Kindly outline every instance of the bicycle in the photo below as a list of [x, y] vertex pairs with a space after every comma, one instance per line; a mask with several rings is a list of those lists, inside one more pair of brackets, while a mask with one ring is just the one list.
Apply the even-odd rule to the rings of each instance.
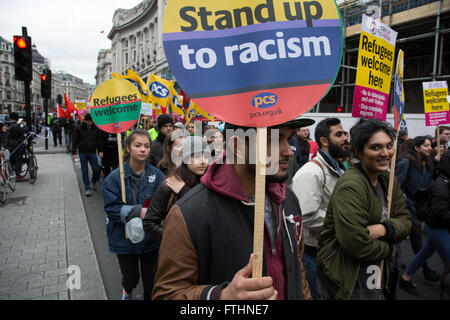
[[[23, 178], [27, 176], [28, 174], [28, 180], [30, 184], [34, 184], [36, 180], [37, 176], [37, 171], [38, 169], [36, 157], [35, 157], [33, 149], [33, 144], [35, 144], [31, 136], [31, 141], [28, 141], [29, 138], [27, 138], [27, 142], [24, 154], [23, 155], [23, 163], [21, 173], [18, 175]], [[25, 165], [25, 170], [24, 168]]]
[[11, 192], [15, 191], [16, 186], [15, 175], [14, 171], [11, 164], [8, 159], [9, 157], [9, 150], [5, 149], [3, 152], [4, 157], [0, 162], [0, 202], [5, 202], [7, 193], [7, 188], [11, 189]]

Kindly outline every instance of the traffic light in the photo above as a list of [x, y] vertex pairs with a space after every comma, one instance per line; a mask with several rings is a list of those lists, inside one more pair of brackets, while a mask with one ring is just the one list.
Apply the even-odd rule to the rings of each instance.
[[22, 81], [31, 81], [33, 73], [32, 62], [32, 44], [31, 37], [27, 36], [13, 36], [14, 48], [14, 55], [15, 63], [14, 61], [15, 73], [15, 79]]
[[51, 98], [51, 90], [52, 74], [51, 70], [47, 69], [44, 69], [42, 74], [40, 75], [41, 81], [41, 96], [44, 98]]
[[337, 108], [337, 112], [340, 113], [344, 112], [343, 111], [343, 110], [342, 106], [338, 106]]

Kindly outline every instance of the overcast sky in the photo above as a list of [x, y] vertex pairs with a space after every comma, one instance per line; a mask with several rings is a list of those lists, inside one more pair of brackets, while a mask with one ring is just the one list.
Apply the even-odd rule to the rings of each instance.
[[111, 30], [114, 11], [119, 8], [129, 9], [139, 4], [142, 0], [80, 0], [76, 1], [58, 0], [41, 0], [37, 1], [27, 0], [0, 0], [0, 35], [12, 43], [13, 35], [22, 35], [22, 26], [27, 27], [29, 35], [39, 51], [43, 56], [51, 61], [51, 68], [53, 72], [61, 70], [78, 77], [91, 84], [95, 84], [95, 78], [98, 53], [100, 49], [110, 49], [111, 43], [107, 36]]

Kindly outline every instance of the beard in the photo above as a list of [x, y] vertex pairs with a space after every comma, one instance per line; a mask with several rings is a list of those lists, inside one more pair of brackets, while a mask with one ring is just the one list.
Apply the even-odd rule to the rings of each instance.
[[271, 183], [283, 183], [287, 181], [288, 177], [288, 173], [286, 172], [285, 174], [267, 175], [266, 176], [265, 181], [266, 179], [266, 184]]
[[[271, 183], [283, 183], [287, 181], [288, 177], [288, 170], [285, 170], [287, 171], [283, 173], [279, 173], [272, 175], [267, 175], [265, 176], [265, 180], [266, 184]], [[247, 171], [253, 175], [256, 175], [256, 165], [254, 164], [247, 164], [246, 167]]]
[[348, 145], [348, 144], [344, 146], [345, 145], [339, 146], [338, 144], [330, 143], [329, 148], [329, 153], [332, 158], [337, 159], [341, 159], [346, 158], [350, 156], [350, 149]]

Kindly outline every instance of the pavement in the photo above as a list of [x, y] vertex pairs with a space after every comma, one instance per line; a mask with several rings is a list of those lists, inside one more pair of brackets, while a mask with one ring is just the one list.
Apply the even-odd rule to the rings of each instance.
[[71, 155], [66, 152], [63, 146], [54, 147], [51, 140], [46, 151], [42, 139], [36, 138], [35, 152], [38, 165], [37, 179], [34, 186], [27, 182], [17, 183], [16, 191], [7, 193], [6, 202], [0, 206], [0, 300], [106, 300], [107, 298], [91, 237]]

